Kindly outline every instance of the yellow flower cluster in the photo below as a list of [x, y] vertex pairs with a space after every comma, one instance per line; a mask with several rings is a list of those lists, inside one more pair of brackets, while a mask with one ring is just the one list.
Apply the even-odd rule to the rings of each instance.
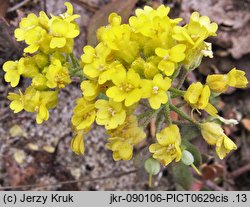
[[[169, 114], [170, 110], [174, 111], [181, 117], [198, 127], [208, 144], [215, 145], [218, 156], [222, 159], [232, 150], [237, 148], [233, 141], [225, 135], [220, 125], [212, 122], [204, 122], [200, 123], [187, 115], [178, 107], [172, 104], [171, 99], [177, 97], [182, 98], [195, 110], [204, 110], [210, 115], [221, 120], [224, 118], [217, 115], [218, 111], [211, 103], [210, 97], [212, 93], [224, 93], [229, 87], [244, 88], [249, 84], [244, 72], [235, 68], [226, 74], [208, 75], [204, 85], [200, 82], [192, 83], [185, 92], [181, 87], [186, 74], [199, 66], [203, 56], [213, 58], [211, 43], [204, 41], [211, 36], [215, 36], [218, 26], [206, 16], [202, 16], [197, 12], [193, 12], [187, 25], [179, 26], [181, 18], [171, 19], [168, 15], [170, 8], [163, 5], [156, 9], [146, 6], [142, 9], [137, 9], [134, 16], [130, 17], [128, 24], [122, 24], [121, 16], [115, 13], [109, 15], [108, 24], [97, 31], [98, 44], [94, 47], [87, 45], [83, 49], [78, 72], [83, 74], [81, 83], [82, 97], [78, 98], [71, 121], [74, 136], [71, 142], [71, 148], [76, 154], [83, 155], [85, 150], [83, 137], [89, 132], [94, 123], [105, 127], [106, 132], [109, 137], [106, 146], [112, 152], [114, 161], [132, 159], [134, 146], [146, 139], [146, 135], [139, 123], [144, 117], [147, 120], [141, 125], [145, 127], [153, 116], [156, 116], [158, 124], [165, 120], [166, 126], [161, 131], [161, 126], [157, 126], [156, 141], [148, 147], [153, 156], [148, 163], [158, 163], [158, 167], [160, 162], [165, 166], [175, 160], [191, 166], [199, 173], [198, 169], [194, 165], [194, 156], [186, 149], [178, 126], [179, 122], [173, 123]], [[79, 28], [74, 20], [80, 16], [73, 13], [73, 8], [71, 4], [66, 2], [67, 11], [61, 15], [48, 17], [44, 12], [40, 12], [38, 16], [30, 14], [20, 22], [19, 28], [15, 30], [15, 36], [18, 41], [24, 41], [28, 45], [24, 50], [24, 57], [17, 61], [8, 61], [2, 66], [5, 72], [5, 80], [10, 83], [12, 87], [16, 87], [22, 77], [31, 79], [31, 84], [23, 93], [19, 90], [19, 94], [9, 93], [8, 98], [11, 102], [10, 107], [16, 114], [23, 110], [36, 113], [36, 120], [39, 124], [49, 119], [49, 110], [57, 105], [59, 90], [69, 84], [77, 61], [73, 54], [74, 38], [79, 35]], [[137, 106], [142, 103], [148, 108], [146, 112], [137, 117]], [[173, 84], [179, 76], [180, 71], [184, 74], [179, 80], [177, 87]]]
[[79, 29], [74, 20], [80, 16], [73, 14], [73, 8], [70, 3], [66, 2], [67, 11], [63, 14], [49, 18], [44, 12], [40, 12], [38, 16], [31, 14], [21, 20], [19, 27], [15, 31], [15, 36], [18, 41], [24, 41], [28, 45], [24, 50], [24, 57], [23, 57], [17, 61], [7, 61], [3, 66], [3, 70], [6, 72], [4, 77], [6, 82], [10, 83], [12, 87], [17, 87], [21, 77], [32, 79], [30, 85], [23, 94], [20, 90], [19, 94], [10, 93], [8, 97], [11, 102], [10, 107], [15, 113], [19, 112], [23, 109], [28, 112], [37, 112], [36, 120], [38, 124], [49, 118], [49, 112], [48, 110], [53, 108], [57, 105], [58, 97], [57, 97], [59, 89], [63, 88], [71, 82], [70, 73], [70, 64], [68, 60], [69, 53], [72, 53], [73, 49], [74, 38], [79, 35]]
[[[88, 79], [80, 83], [83, 95], [77, 102], [72, 120], [75, 135], [71, 143], [72, 150], [79, 154], [83, 154], [84, 150], [83, 140], [78, 137], [83, 137], [90, 129], [94, 122], [105, 127], [109, 136], [107, 147], [112, 151], [114, 160], [131, 160], [133, 153], [133, 146], [145, 138], [145, 133], [139, 128], [137, 119], [133, 114], [140, 101], [145, 98], [148, 102], [151, 110], [156, 111], [170, 104], [168, 93], [177, 92], [193, 109], [204, 110], [212, 116], [217, 116], [218, 111], [210, 102], [210, 96], [216, 87], [229, 87], [227, 86], [245, 87], [247, 82], [240, 70], [234, 70], [227, 75], [208, 76], [206, 86], [199, 82], [191, 84], [186, 92], [171, 87], [173, 81], [178, 74], [182, 65], [187, 72], [198, 67], [203, 56], [213, 57], [210, 43], [204, 41], [210, 36], [215, 36], [218, 28], [217, 23], [211, 23], [209, 17], [201, 16], [196, 11], [191, 15], [189, 23], [183, 26], [178, 25], [182, 18], [172, 19], [168, 17], [169, 8], [163, 5], [156, 9], [146, 6], [142, 9], [137, 9], [134, 16], [130, 17], [128, 24], [122, 24], [122, 19], [117, 13], [111, 13], [108, 18], [109, 24], [100, 28], [97, 32], [98, 44], [94, 47], [88, 45], [83, 48], [83, 54], [81, 58], [84, 76]], [[156, 135], [158, 143], [150, 145], [149, 149], [155, 159], [159, 160], [164, 166], [175, 160], [180, 162], [185, 146], [181, 148], [181, 137], [178, 126], [171, 124]], [[222, 150], [223, 144], [220, 138], [215, 144]], [[219, 79], [226, 79], [223, 86]], [[240, 85], [239, 80], [245, 80]]]

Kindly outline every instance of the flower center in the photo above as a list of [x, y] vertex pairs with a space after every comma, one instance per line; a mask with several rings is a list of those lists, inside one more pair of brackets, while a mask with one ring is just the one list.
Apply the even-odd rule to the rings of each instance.
[[100, 64], [98, 68], [99, 71], [104, 71], [106, 69], [104, 64]]
[[176, 150], [174, 144], [171, 144], [167, 146], [167, 148], [166, 152], [171, 155], [175, 154]]
[[169, 58], [169, 54], [167, 54], [162, 58], [165, 60], [167, 60]]
[[111, 116], [115, 116], [116, 115], [116, 111], [112, 108], [110, 108], [112, 107], [108, 108], [108, 110], [111, 115]]
[[153, 94], [157, 94], [159, 89], [159, 87], [158, 86], [154, 86], [152, 90]]

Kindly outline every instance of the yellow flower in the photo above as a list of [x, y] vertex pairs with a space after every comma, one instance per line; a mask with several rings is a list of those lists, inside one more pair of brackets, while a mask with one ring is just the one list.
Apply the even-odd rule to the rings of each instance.
[[150, 145], [149, 150], [153, 154], [153, 158], [154, 158], [160, 161], [165, 166], [172, 162], [174, 159], [176, 162], [180, 161], [181, 157], [182, 157], [182, 153], [180, 148], [181, 140], [179, 129], [177, 125], [171, 125], [168, 127], [164, 128], [161, 132], [156, 134], [156, 138], [158, 143], [152, 144]]
[[185, 54], [186, 46], [183, 44], [178, 44], [170, 49], [156, 48], [155, 52], [158, 57], [164, 58], [159, 62], [158, 67], [159, 69], [164, 72], [167, 76], [171, 76], [174, 72], [176, 67], [176, 64], [184, 60], [185, 58]]
[[132, 158], [133, 154], [133, 146], [129, 143], [125, 141], [120, 141], [123, 139], [119, 137], [113, 137], [108, 139], [109, 143], [105, 146], [109, 149], [113, 151], [113, 158], [115, 161], [124, 160], [130, 160]]
[[85, 64], [83, 70], [84, 74], [88, 77], [93, 78], [98, 78], [99, 85], [105, 83], [108, 79], [109, 81], [112, 73], [112, 72], [111, 68], [109, 64], [107, 64], [106, 60], [109, 55], [111, 51], [109, 48], [102, 43], [101, 43], [97, 45], [95, 49], [90, 46], [85, 46], [83, 50], [85, 52], [84, 53], [81, 57], [83, 64]]
[[36, 75], [33, 79], [32, 77], [32, 82], [31, 86], [38, 90], [44, 90], [48, 89], [47, 84], [47, 77], [46, 79], [45, 75], [41, 74]]
[[25, 57], [22, 57], [18, 62], [18, 67], [19, 75], [20, 73], [23, 77], [28, 78], [32, 78], [38, 74], [39, 73], [39, 69], [38, 68], [35, 60], [34, 57], [30, 57], [29, 56]]
[[206, 85], [204, 86], [199, 82], [195, 83], [192, 83], [187, 90], [184, 95], [185, 102], [186, 100], [192, 108], [196, 109], [200, 109], [204, 110], [212, 116], [216, 116], [216, 115], [218, 112], [216, 108], [214, 106], [209, 103], [210, 94], [210, 90], [208, 86]]
[[6, 82], [9, 82], [11, 85], [11, 87], [16, 87], [18, 85], [20, 78], [20, 74], [18, 70], [18, 61], [8, 61], [4, 63], [3, 68], [3, 69], [6, 73], [4, 77]]
[[215, 75], [208, 75], [206, 79], [206, 83], [209, 87], [211, 90], [212, 91], [217, 93], [221, 93], [225, 92], [228, 88], [228, 85], [229, 79], [227, 75], [217, 74], [213, 74]]
[[212, 122], [206, 122], [201, 124], [200, 123], [201, 134], [208, 144], [217, 146], [216, 147], [216, 152], [220, 159], [222, 159], [232, 150], [236, 150], [237, 148], [237, 147], [234, 142], [230, 139], [224, 134], [223, 130], [219, 124]]
[[106, 95], [110, 98], [111, 98], [116, 102], [120, 102], [124, 100], [125, 100], [125, 106], [130, 106], [137, 102], [141, 99], [142, 95], [142, 90], [139, 88], [141, 84], [141, 80], [139, 74], [135, 73], [133, 69], [131, 69], [127, 72], [127, 74], [125, 70], [121, 70], [117, 73], [113, 74], [112, 78], [112, 82], [113, 82], [115, 86], [113, 86], [106, 91]]
[[245, 72], [240, 70], [238, 70], [235, 68], [234, 67], [231, 71], [224, 75], [222, 74], [208, 75], [206, 81], [207, 84], [212, 91], [217, 93], [221, 93], [225, 92], [228, 88], [229, 86], [239, 88], [244, 88], [247, 86], [248, 82], [247, 78], [245, 76]]
[[25, 99], [23, 94], [19, 89], [19, 94], [11, 93], [9, 93], [7, 97], [11, 102], [10, 107], [14, 112], [15, 113], [17, 113], [23, 110], [24, 109], [24, 105]]
[[123, 124], [125, 120], [126, 116], [126, 113], [124, 109], [122, 104], [120, 103], [115, 102], [111, 100], [108, 101], [104, 100], [98, 100], [97, 102], [96, 100], [95, 107], [98, 109], [96, 115], [96, 120], [97, 124], [101, 125], [105, 125], [106, 130], [118, 128], [117, 127], [117, 126]]
[[86, 80], [81, 83], [81, 89], [83, 93], [84, 98], [89, 101], [93, 100], [94, 99], [98, 96], [100, 89], [99, 85], [97, 81], [90, 80]]
[[92, 102], [87, 101], [84, 97], [77, 99], [77, 103], [73, 111], [74, 111], [74, 113], [71, 120], [74, 127], [78, 130], [85, 130], [91, 127], [91, 126], [95, 120], [96, 115], [95, 106]]
[[85, 134], [83, 130], [79, 131], [77, 131], [75, 135], [72, 139], [70, 144], [72, 151], [78, 155], [83, 155], [85, 150], [84, 143], [83, 138], [84, 140], [84, 134]]
[[105, 146], [109, 149], [113, 151], [113, 159], [116, 161], [123, 159], [121, 160], [129, 160], [132, 158], [133, 152], [133, 146], [145, 139], [146, 135], [142, 129], [138, 127], [138, 123], [136, 117], [132, 115], [128, 116], [123, 124], [112, 130], [108, 130], [108, 134], [112, 137], [108, 139], [109, 143]]
[[150, 105], [153, 109], [157, 109], [160, 108], [161, 104], [163, 104], [167, 103], [168, 99], [167, 94], [167, 90], [170, 88], [171, 84], [171, 79], [167, 77], [163, 78], [161, 74], [156, 74], [158, 75], [155, 75], [153, 80], [142, 80], [141, 86], [142, 86], [143, 93], [142, 97], [144, 98], [148, 98]]
[[37, 113], [36, 117], [36, 121], [39, 125], [40, 124], [44, 121], [48, 120], [49, 116], [49, 112], [48, 110], [55, 107], [57, 105], [58, 99], [58, 92], [56, 91], [38, 91], [32, 87], [28, 87], [25, 91], [24, 98], [25, 96], [24, 108], [26, 111], [31, 112], [35, 112]]
[[247, 78], [245, 76], [245, 72], [241, 70], [236, 70], [238, 69], [234, 68], [226, 75], [228, 75], [229, 81], [228, 85], [232, 87], [241, 88], [245, 88], [247, 86], [248, 82]]
[[78, 27], [76, 24], [72, 23], [69, 22], [63, 19], [57, 18], [56, 18], [52, 21], [51, 26], [51, 31], [53, 36], [50, 42], [50, 48], [54, 49], [55, 48], [63, 48], [66, 44], [68, 40], [68, 39], [72, 39], [78, 36], [80, 32]]
[[232, 150], [236, 150], [237, 148], [236, 144], [229, 138], [226, 135], [224, 136], [217, 141], [216, 146], [216, 152], [220, 159], [222, 159]]
[[60, 61], [61, 60], [54, 60], [51, 64], [46, 71], [46, 78], [48, 79], [47, 84], [48, 87], [50, 88], [54, 88], [58, 87], [59, 88], [63, 88], [68, 84], [71, 82], [70, 75], [67, 67], [62, 65]]

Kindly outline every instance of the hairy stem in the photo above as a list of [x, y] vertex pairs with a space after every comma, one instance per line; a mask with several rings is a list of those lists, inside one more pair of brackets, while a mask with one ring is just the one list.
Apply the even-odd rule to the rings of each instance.
[[179, 81], [176, 88], [179, 89], [181, 88], [185, 80], [188, 73], [188, 71], [184, 69], [183, 68], [183, 72], [182, 73]]
[[195, 125], [198, 125], [198, 123], [192, 119], [178, 108], [172, 104], [169, 105], [169, 106], [171, 110], [175, 111], [175, 112], [183, 118], [187, 120]]

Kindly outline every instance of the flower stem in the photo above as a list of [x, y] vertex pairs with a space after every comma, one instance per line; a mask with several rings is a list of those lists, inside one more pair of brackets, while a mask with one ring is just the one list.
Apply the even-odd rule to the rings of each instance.
[[183, 72], [182, 73], [179, 81], [176, 88], [179, 89], [181, 88], [185, 80], [188, 73], [188, 71], [184, 69], [183, 68]]
[[149, 177], [148, 184], [151, 189], [152, 186], [152, 174], [149, 174]]
[[191, 164], [191, 166], [195, 171], [197, 174], [201, 176], [202, 174], [197, 168], [194, 164]]
[[182, 96], [185, 94], [185, 91], [180, 90], [175, 88], [170, 88], [167, 90], [177, 95]]
[[198, 125], [198, 123], [196, 122], [183, 112], [178, 108], [172, 104], [169, 104], [170, 109], [174, 111], [183, 118], [187, 120], [195, 125]]

